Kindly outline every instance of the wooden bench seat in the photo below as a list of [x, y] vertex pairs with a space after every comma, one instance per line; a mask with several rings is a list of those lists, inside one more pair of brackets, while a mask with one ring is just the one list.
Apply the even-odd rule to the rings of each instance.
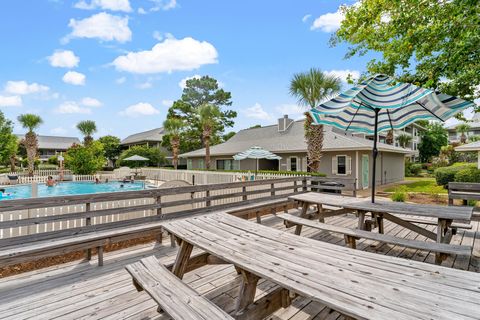
[[312, 220], [310, 220], [286, 213], [276, 215], [280, 218], [296, 225], [301, 225], [336, 233], [344, 234], [345, 238], [345, 241], [350, 247], [355, 248], [356, 244], [356, 239], [362, 238], [381, 242], [391, 244], [422, 250], [430, 251], [448, 254], [453, 254], [469, 256], [472, 251], [472, 247], [459, 245], [421, 241], [401, 238], [389, 235], [376, 233], [367, 231], [336, 226]]
[[[437, 226], [437, 222], [431, 219], [430, 220], [417, 218], [413, 217], [408, 217], [402, 216], [404, 217], [400, 217], [405, 221], [406, 221], [417, 224], [433, 225]], [[472, 229], [472, 225], [467, 223], [454, 222], [451, 224], [451, 228], [460, 229]], [[398, 215], [393, 215], [396, 216]]]
[[[102, 229], [102, 225], [96, 226], [88, 226], [91, 231], [83, 232], [82, 228], [78, 228], [73, 230], [58, 231], [49, 233], [32, 235], [3, 239], [0, 242], [2, 249], [0, 252], [0, 267], [30, 261], [41, 258], [52, 256], [65, 254], [71, 252], [96, 248], [98, 253], [98, 265], [103, 266], [103, 247], [108, 244], [154, 234], [162, 233], [162, 222], [158, 221], [146, 224], [132, 225], [106, 229]], [[87, 259], [92, 258], [87, 251]]]
[[471, 183], [453, 182], [449, 182], [448, 187], [448, 199], [449, 205], [453, 205], [454, 199], [462, 199], [463, 205], [467, 205], [467, 200], [476, 200], [476, 201], [480, 200], [480, 183]]
[[129, 272], [133, 279], [133, 283], [138, 291], [144, 290], [158, 303], [158, 312], [165, 311], [172, 319], [199, 320], [224, 320], [233, 318], [217, 306], [202, 296], [186, 284], [172, 273], [154, 257], [152, 256], [126, 266], [126, 270]]

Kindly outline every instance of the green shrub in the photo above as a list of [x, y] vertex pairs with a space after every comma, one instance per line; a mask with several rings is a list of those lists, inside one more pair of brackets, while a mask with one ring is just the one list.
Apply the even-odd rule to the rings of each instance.
[[57, 165], [59, 164], [58, 159], [58, 157], [56, 156], [51, 156], [52, 157], [49, 157], [47, 162], [49, 162], [47, 163], [53, 165]]
[[460, 171], [464, 169], [473, 168], [475, 168], [475, 164], [457, 163], [456, 163], [452, 165], [453, 166], [437, 168], [435, 171], [435, 177], [437, 184], [442, 186], [447, 187], [449, 182], [451, 182], [455, 181], [455, 174]]
[[46, 164], [39, 164], [38, 167], [39, 170], [56, 170], [57, 168], [57, 166], [52, 164], [44, 163]]
[[480, 181], [480, 171], [478, 168], [474, 167], [467, 167], [469, 168], [462, 169], [456, 172], [454, 177], [454, 181], [457, 182], [464, 182], [479, 183]]
[[405, 186], [401, 186], [397, 188], [391, 196], [392, 201], [399, 202], [405, 202], [408, 196], [407, 191], [406, 193], [406, 188]]
[[410, 177], [414, 177], [419, 176], [422, 169], [422, 164], [417, 163], [413, 163], [409, 161], [406, 161], [405, 166], [405, 176]]

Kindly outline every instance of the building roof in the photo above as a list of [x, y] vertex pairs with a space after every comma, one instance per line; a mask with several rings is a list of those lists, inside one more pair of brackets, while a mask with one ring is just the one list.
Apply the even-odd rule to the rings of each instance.
[[468, 126], [472, 129], [476, 129], [480, 128], [480, 113], [474, 113], [471, 120], [467, 122], [462, 122], [451, 125], [447, 127], [447, 130], [451, 131], [455, 131], [458, 125], [463, 124], [468, 124]]
[[131, 144], [143, 142], [161, 142], [165, 133], [164, 129], [162, 128], [156, 128], [151, 130], [150, 130], [130, 135], [121, 141], [121, 144]]
[[480, 141], [476, 141], [471, 143], [465, 144], [464, 144], [455, 148], [455, 151], [461, 151], [459, 152], [468, 151], [480, 151]]
[[[307, 152], [307, 146], [304, 136], [304, 120], [296, 121], [284, 132], [279, 132], [277, 124], [258, 128], [245, 129], [240, 131], [226, 142], [211, 147], [210, 152], [212, 156], [231, 155], [241, 152], [253, 146], [258, 146], [277, 154], [288, 153]], [[346, 134], [330, 127], [325, 126], [324, 141], [322, 150], [327, 151], [343, 151], [372, 150], [374, 141], [358, 137], [355, 137], [350, 134]], [[378, 143], [378, 147], [379, 151], [391, 152], [408, 154], [412, 151], [382, 143]], [[204, 156], [205, 153], [204, 148], [179, 155], [182, 157], [191, 157]]]
[[[66, 150], [74, 144], [80, 144], [80, 140], [76, 137], [49, 136], [41, 135], [37, 135], [38, 143], [38, 149]], [[20, 140], [24, 138], [24, 134], [17, 134], [17, 136]]]

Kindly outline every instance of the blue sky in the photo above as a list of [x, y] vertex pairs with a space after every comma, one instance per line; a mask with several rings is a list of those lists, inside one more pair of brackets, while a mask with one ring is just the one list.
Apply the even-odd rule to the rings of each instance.
[[[11, 0], [0, 3], [0, 57], [2, 64], [0, 75], [0, 109], [12, 120], [22, 113], [33, 112], [42, 116], [44, 123], [38, 130], [40, 134], [79, 136], [74, 124], [87, 118], [96, 121], [99, 131], [96, 137], [111, 134], [124, 138], [129, 134], [161, 126], [171, 102], [180, 97], [182, 79], [198, 75], [209, 75], [219, 80], [224, 89], [232, 93], [233, 107], [239, 113], [233, 130], [238, 130], [257, 124], [271, 124], [284, 113], [299, 119], [301, 110], [287, 91], [293, 73], [317, 67], [344, 77], [349, 73], [355, 76], [364, 70], [369, 57], [360, 57], [344, 60], [346, 45], [331, 48], [327, 42], [342, 18], [336, 9], [346, 1], [316, 0], [279, 1], [165, 0], [55, 0], [15, 1]], [[15, 132], [22, 133], [22, 129], [16, 123]]]

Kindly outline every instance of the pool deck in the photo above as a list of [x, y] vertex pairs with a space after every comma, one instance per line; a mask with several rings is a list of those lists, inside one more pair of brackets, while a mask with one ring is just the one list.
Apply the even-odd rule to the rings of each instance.
[[[0, 279], [0, 319], [169, 319], [166, 315], [156, 313], [156, 303], [144, 292], [137, 292], [132, 284], [131, 278], [124, 268], [128, 264], [150, 255], [155, 255], [164, 263], [173, 262], [177, 249], [165, 244], [150, 243], [104, 254], [105, 265], [97, 268], [95, 259], [89, 262], [78, 261]], [[240, 279], [231, 265], [212, 265], [203, 267], [186, 274], [184, 280], [191, 286], [228, 312], [233, 311], [234, 300], [237, 294]], [[290, 307], [279, 310], [267, 319], [284, 320], [331, 319], [345, 319], [342, 315], [318, 303], [300, 297], [295, 299]], [[453, 244], [473, 245], [474, 249], [471, 257], [450, 256], [442, 265], [448, 267], [476, 272], [480, 272], [480, 222], [472, 222], [473, 228], [469, 230], [460, 230], [452, 239]], [[367, 240], [358, 240], [357, 249], [434, 264], [434, 253], [383, 244]], [[305, 227], [301, 235], [344, 246], [344, 241], [342, 236], [320, 231]], [[411, 239], [425, 240], [425, 238], [390, 222], [385, 222], [385, 233]], [[352, 215], [327, 218], [327, 223], [349, 227], [355, 227], [357, 220]], [[286, 230], [281, 220], [273, 216], [264, 216], [262, 223], [271, 227]], [[258, 298], [274, 289], [275, 285], [267, 281], [262, 281], [256, 294]], [[433, 230], [434, 226], [424, 226]], [[294, 232], [292, 227], [288, 232]]]

